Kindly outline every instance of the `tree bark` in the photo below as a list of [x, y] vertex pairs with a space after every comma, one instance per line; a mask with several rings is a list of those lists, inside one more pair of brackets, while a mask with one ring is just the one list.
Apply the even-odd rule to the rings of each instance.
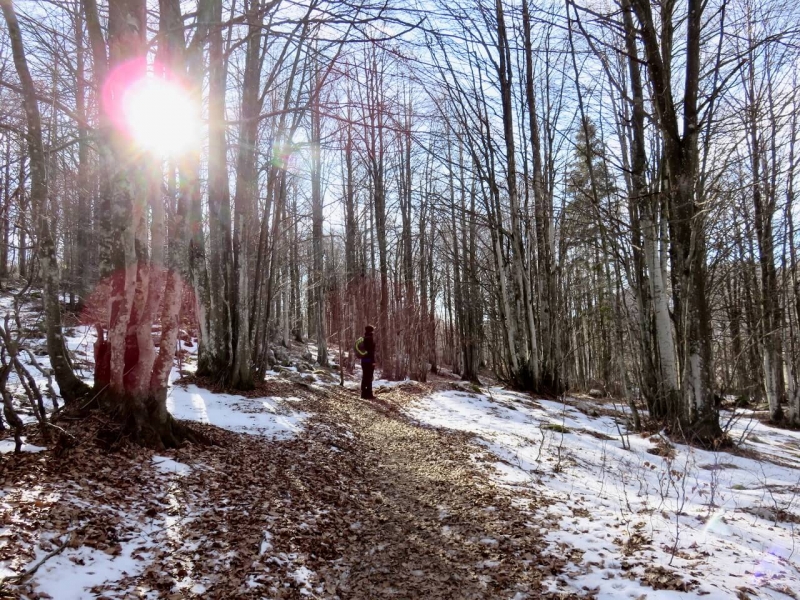
[[258, 176], [256, 168], [256, 146], [258, 131], [258, 120], [261, 104], [259, 97], [261, 73], [264, 55], [261, 51], [261, 26], [263, 19], [261, 0], [251, 0], [247, 14], [248, 31], [243, 82], [236, 170], [236, 191], [234, 199], [233, 249], [233, 261], [234, 303], [232, 312], [234, 340], [233, 368], [229, 376], [230, 385], [237, 389], [250, 389], [254, 386], [250, 310], [250, 286], [249, 263], [251, 220], [255, 215], [255, 208], [258, 186]]
[[45, 159], [42, 137], [41, 120], [35, 88], [28, 66], [19, 23], [11, 0], [1, 0], [0, 5], [8, 28], [14, 62], [23, 89], [23, 105], [27, 122], [27, 136], [31, 184], [30, 199], [37, 225], [40, 271], [43, 283], [47, 329], [46, 334], [48, 352], [58, 385], [65, 402], [70, 403], [87, 394], [91, 389], [74, 374], [68, 355], [62, 332], [61, 309], [59, 296], [60, 288], [60, 276], [55, 242], [50, 231], [50, 217], [47, 210], [47, 200], [48, 196]]
[[311, 136], [311, 184], [312, 218], [313, 274], [312, 284], [314, 288], [315, 310], [315, 330], [317, 341], [317, 363], [323, 366], [328, 366], [327, 331], [325, 319], [326, 311], [326, 288], [324, 274], [323, 228], [323, 203], [321, 179], [322, 175], [321, 121], [320, 100], [322, 83], [317, 65], [315, 76], [315, 89], [310, 118]]
[[717, 408], [713, 399], [713, 377], [711, 319], [706, 288], [707, 281], [705, 215], [696, 196], [695, 183], [698, 171], [698, 93], [700, 81], [701, 39], [703, 4], [698, 0], [689, 0], [686, 21], [686, 52], [683, 103], [683, 132], [679, 131], [678, 116], [673, 97], [671, 63], [672, 13], [661, 19], [662, 31], [658, 35], [649, 0], [631, 0], [638, 21], [647, 60], [647, 69], [652, 87], [658, 125], [662, 133], [668, 188], [671, 268], [674, 302], [679, 322], [678, 331], [683, 360], [681, 382], [683, 405], [673, 413], [684, 423], [684, 431], [688, 436], [704, 443], [710, 442], [721, 435]]
[[511, 225], [511, 252], [514, 277], [520, 298], [521, 309], [524, 313], [525, 335], [527, 342], [527, 358], [525, 372], [519, 372], [515, 375], [523, 387], [538, 391], [541, 384], [538, 342], [533, 310], [533, 301], [529, 276], [526, 264], [520, 222], [520, 209], [518, 195], [516, 163], [516, 151], [513, 128], [514, 114], [512, 104], [512, 67], [509, 43], [507, 36], [502, 0], [495, 0], [497, 24], [498, 52], [499, 56], [498, 71], [501, 98], [503, 127], [506, 152], [506, 173]]
[[222, 30], [222, 3], [218, 0], [213, 0], [210, 20], [209, 39], [209, 90], [208, 94], [209, 112], [208, 204], [209, 208], [209, 274], [210, 300], [209, 339], [204, 360], [198, 364], [198, 372], [224, 381], [233, 364], [232, 330], [232, 284], [230, 267], [232, 250], [230, 193], [228, 180], [225, 101], [227, 70], [224, 54]]

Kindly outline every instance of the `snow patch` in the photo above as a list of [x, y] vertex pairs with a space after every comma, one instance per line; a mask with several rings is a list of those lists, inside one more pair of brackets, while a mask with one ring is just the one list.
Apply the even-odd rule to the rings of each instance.
[[[0, 454], [13, 453], [16, 445], [14, 439], [5, 439], [0, 441]], [[47, 448], [25, 443], [25, 437], [23, 437], [23, 442], [21, 448], [21, 452], [36, 453], [46, 450]]]
[[321, 587], [313, 588], [313, 581], [316, 577], [315, 573], [302, 564], [297, 564], [302, 558], [296, 553], [280, 553], [268, 559], [270, 562], [285, 568], [288, 574], [298, 585], [300, 594], [304, 596], [313, 596], [322, 592]]
[[153, 456], [152, 461], [154, 465], [160, 472], [168, 474], [175, 474], [182, 476], [191, 472], [191, 467], [185, 464], [176, 461], [170, 457], [160, 456]]
[[[785, 591], [800, 590], [800, 531], [795, 524], [800, 518], [800, 432], [778, 430], [762, 424], [746, 414], [723, 415], [733, 438], [771, 460], [757, 460], [722, 452], [714, 453], [674, 444], [670, 456], [659, 455], [660, 437], [647, 438], [626, 431], [625, 424], [582, 401], [559, 402], [540, 400], [498, 388], [488, 388], [485, 395], [452, 390], [434, 393], [406, 409], [410, 415], [424, 424], [475, 433], [484, 447], [494, 455], [492, 477], [509, 489], [532, 488], [549, 502], [541, 509], [528, 509], [519, 501], [520, 510], [531, 510], [531, 522], [542, 531], [551, 553], [571, 558], [565, 573], [544, 582], [550, 590], [573, 598], [595, 592], [597, 598], [646, 598], [659, 600], [698, 597], [713, 600], [737, 596], [740, 587], [758, 590], [759, 598], [786, 599]], [[680, 580], [693, 581], [690, 593], [648, 587], [653, 568], [664, 568]]]
[[[104, 551], [85, 546], [75, 549], [69, 548], [45, 562], [36, 573], [35, 580], [37, 592], [46, 594], [59, 600], [83, 600], [96, 597], [91, 588], [110, 582], [118, 581], [125, 576], [132, 576], [142, 572], [152, 559], [147, 552], [142, 550], [143, 539], [137, 538], [121, 544], [121, 551], [115, 556]], [[25, 569], [38, 563], [48, 553], [39, 549], [35, 558]]]
[[262, 540], [260, 546], [259, 554], [263, 555], [273, 549], [272, 538], [272, 534], [268, 531], [264, 531], [262, 536]]
[[311, 585], [314, 572], [304, 566], [300, 566], [293, 572], [290, 574], [296, 583], [301, 586], [301, 594], [306, 595], [310, 595], [311, 591]]
[[411, 379], [407, 379], [398, 381], [392, 381], [380, 379], [373, 381], [373, 388], [377, 388], [381, 387], [386, 388], [394, 388], [406, 384], [411, 383]]
[[253, 399], [227, 394], [216, 394], [193, 385], [189, 385], [184, 388], [176, 386], [172, 388], [167, 400], [167, 408], [176, 419], [194, 421], [213, 425], [232, 431], [269, 437], [275, 439], [285, 439], [297, 434], [308, 416], [307, 413], [288, 410], [279, 398], [259, 398]]

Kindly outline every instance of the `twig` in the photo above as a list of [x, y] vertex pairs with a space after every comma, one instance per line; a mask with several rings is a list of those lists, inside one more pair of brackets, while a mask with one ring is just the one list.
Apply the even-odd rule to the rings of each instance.
[[77, 442], [78, 440], [74, 435], [67, 431], [63, 428], [55, 424], [48, 420], [47, 426], [54, 429], [60, 433], [74, 442]]
[[28, 355], [30, 364], [39, 371], [47, 380], [47, 386], [48, 394], [54, 405], [54, 410], [58, 410], [59, 406], [57, 400], [57, 395], [53, 387], [53, 376], [51, 370], [45, 370], [38, 362], [34, 354], [27, 348], [21, 348]]
[[69, 544], [72, 539], [72, 532], [68, 532], [66, 540], [57, 548], [49, 553], [33, 566], [23, 573], [16, 575], [6, 577], [0, 580], [0, 590], [8, 583], [15, 584], [25, 583], [45, 562], [62, 552]]

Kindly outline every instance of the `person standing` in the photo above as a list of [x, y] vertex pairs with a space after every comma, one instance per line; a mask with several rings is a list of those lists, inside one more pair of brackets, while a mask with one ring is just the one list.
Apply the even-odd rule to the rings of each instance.
[[366, 325], [363, 338], [359, 342], [356, 349], [358, 354], [361, 359], [362, 372], [361, 391], [361, 398], [371, 400], [375, 399], [372, 388], [375, 365], [375, 343], [373, 334], [374, 330], [374, 326]]

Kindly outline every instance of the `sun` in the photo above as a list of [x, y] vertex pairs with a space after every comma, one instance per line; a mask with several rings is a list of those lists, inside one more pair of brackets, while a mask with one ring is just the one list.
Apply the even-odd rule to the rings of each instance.
[[121, 102], [122, 116], [127, 130], [135, 143], [142, 148], [160, 156], [178, 156], [198, 146], [200, 135], [200, 117], [197, 105], [189, 93], [177, 83], [155, 77], [147, 76], [133, 82], [126, 89]]

